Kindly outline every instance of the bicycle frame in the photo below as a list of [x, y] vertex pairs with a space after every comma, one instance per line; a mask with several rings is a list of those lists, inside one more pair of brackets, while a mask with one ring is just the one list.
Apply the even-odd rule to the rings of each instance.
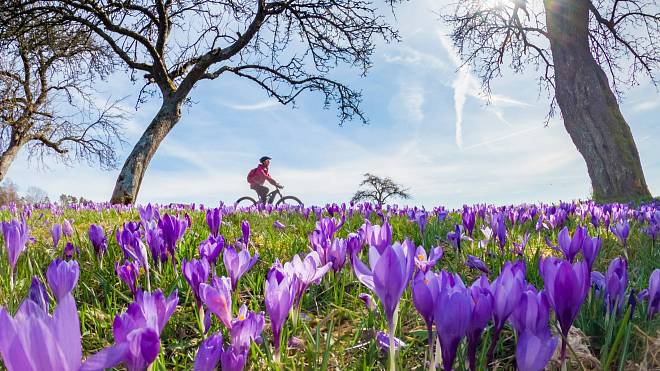
[[267, 204], [273, 204], [278, 193], [281, 199], [283, 197], [281, 193], [280, 194], [280, 189], [276, 187], [275, 190], [271, 191], [266, 197], [266, 200], [265, 200]]

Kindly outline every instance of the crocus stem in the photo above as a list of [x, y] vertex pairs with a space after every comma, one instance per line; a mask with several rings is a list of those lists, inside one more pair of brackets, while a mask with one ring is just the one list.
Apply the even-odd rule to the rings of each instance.
[[394, 342], [396, 325], [398, 320], [398, 304], [395, 310], [392, 321], [390, 324], [389, 348], [389, 354], [390, 364], [389, 371], [396, 371], [395, 360], [395, 347]]
[[566, 370], [565, 358], [566, 356], [567, 337], [567, 335], [564, 335], [563, 339], [562, 337], [562, 343], [560, 357], [560, 362], [561, 368], [562, 370]]
[[198, 310], [198, 324], [200, 328], [202, 336], [206, 331], [205, 325], [204, 322], [205, 313], [203, 305], [199, 305]]
[[150, 293], [151, 292], [150, 277], [150, 273], [148, 267], [144, 270], [146, 271], [147, 289]]
[[481, 332], [476, 332], [478, 333], [468, 335], [468, 341], [467, 352], [469, 364], [469, 369], [472, 371], [476, 371], [477, 367], [476, 362], [476, 354], [479, 341], [481, 337]]
[[487, 355], [487, 365], [490, 365], [493, 359], [495, 349], [498, 341], [501, 328], [495, 327], [493, 332], [492, 341], [489, 348]]
[[274, 340], [273, 338], [274, 344], [274, 351], [273, 358], [275, 362], [279, 364], [280, 360], [280, 352], [281, 332], [279, 331], [275, 332], [275, 330], [273, 334]]
[[389, 357], [390, 365], [389, 369], [390, 371], [394, 371], [396, 370], [395, 363], [395, 359], [394, 338], [394, 329], [395, 327], [393, 323], [390, 327], [389, 346]]
[[433, 324], [432, 322], [429, 324], [427, 324], [428, 340], [429, 365], [429, 370], [435, 370], [435, 365], [434, 352], [433, 345], [434, 341], [433, 330]]
[[10, 292], [13, 293], [14, 289], [14, 270], [12, 269], [10, 269]]

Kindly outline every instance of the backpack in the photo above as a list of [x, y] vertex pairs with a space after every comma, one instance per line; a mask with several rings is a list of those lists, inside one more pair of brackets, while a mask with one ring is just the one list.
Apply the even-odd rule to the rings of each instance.
[[251, 170], [250, 171], [247, 176], [247, 181], [248, 183], [252, 183], [252, 181], [256, 174], [258, 170], [258, 167]]

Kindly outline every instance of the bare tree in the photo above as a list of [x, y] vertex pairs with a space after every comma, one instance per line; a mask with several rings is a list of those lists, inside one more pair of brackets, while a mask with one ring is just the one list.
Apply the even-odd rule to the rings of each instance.
[[4, 50], [0, 56], [0, 181], [5, 177], [10, 166], [21, 149], [26, 148], [30, 159], [43, 163], [44, 157], [52, 155], [66, 164], [77, 159], [97, 164], [104, 169], [116, 167], [116, 154], [114, 146], [122, 142], [121, 125], [123, 114], [114, 103], [99, 108], [91, 94], [91, 83], [96, 76], [108, 74], [110, 66], [108, 57], [90, 38], [91, 34], [80, 27], [51, 26], [35, 29], [18, 17], [8, 18], [0, 15], [0, 49]]
[[409, 189], [408, 189], [394, 182], [391, 178], [387, 177], [383, 178], [369, 173], [365, 173], [363, 181], [360, 183], [360, 187], [366, 186], [367, 189], [359, 189], [354, 195], [350, 202], [371, 201], [383, 206], [389, 197], [397, 197], [403, 199], [410, 199]]
[[[367, 121], [360, 108], [361, 94], [327, 76], [334, 67], [343, 64], [364, 74], [370, 68], [375, 39], [379, 37], [389, 41], [399, 36], [377, 12], [374, 0], [156, 0], [50, 0], [6, 0], [18, 6], [6, 5], [6, 12], [25, 14], [42, 19], [82, 25], [93, 32], [108, 45], [130, 70], [134, 81], [141, 75], [146, 81], [137, 103], [151, 95], [159, 94], [162, 100], [161, 107], [128, 157], [118, 177], [111, 201], [115, 203], [134, 203], [149, 163], [163, 139], [180, 120], [182, 106], [197, 83], [204, 80], [215, 80], [228, 75], [241, 78], [258, 86], [282, 104], [294, 103], [296, 98], [306, 90], [322, 95], [325, 108], [334, 103], [338, 108], [340, 121], [355, 119]], [[396, 0], [375, 0], [391, 6]]]
[[18, 203], [20, 200], [18, 193], [18, 188], [15, 183], [13, 183], [10, 179], [6, 179], [0, 186], [0, 205], [8, 205], [12, 203]]
[[50, 202], [48, 195], [46, 191], [38, 187], [34, 186], [29, 186], [23, 199], [25, 203], [32, 204], [41, 204]]
[[655, 72], [660, 62], [660, 4], [655, 0], [504, 0], [495, 1], [465, 0], [457, 3], [454, 12], [443, 17], [453, 28], [452, 38], [466, 63], [471, 65], [482, 80], [485, 90], [490, 93], [490, 81], [502, 75], [502, 66], [507, 65], [518, 73], [531, 66], [539, 73], [540, 86], [547, 89], [553, 97], [550, 113], [559, 105], [565, 126], [574, 143], [586, 162], [592, 184], [594, 198], [602, 200], [623, 200], [650, 197], [636, 146], [629, 127], [617, 105], [623, 88], [637, 83], [640, 74], [646, 75], [655, 83]]

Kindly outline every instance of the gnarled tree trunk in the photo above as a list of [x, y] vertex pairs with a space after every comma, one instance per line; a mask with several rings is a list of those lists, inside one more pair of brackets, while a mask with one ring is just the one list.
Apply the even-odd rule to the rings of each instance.
[[24, 142], [14, 135], [13, 134], [11, 139], [6, 150], [0, 154], [0, 182], [3, 181], [6, 176], [11, 165], [15, 159]]
[[620, 201], [650, 197], [636, 146], [631, 131], [620, 110], [615, 96], [610, 88], [606, 75], [594, 58], [589, 48], [588, 26], [589, 8], [589, 0], [545, 0], [547, 28], [552, 51], [555, 74], [555, 94], [562, 113], [564, 124], [574, 143], [585, 160], [592, 183], [594, 199], [605, 201]]
[[159, 146], [166, 136], [181, 118], [181, 111], [182, 99], [176, 100], [171, 100], [165, 99], [160, 109], [135, 146], [126, 160], [117, 180], [111, 200], [112, 204], [130, 204], [135, 203], [143, 177], [152, 158]]

